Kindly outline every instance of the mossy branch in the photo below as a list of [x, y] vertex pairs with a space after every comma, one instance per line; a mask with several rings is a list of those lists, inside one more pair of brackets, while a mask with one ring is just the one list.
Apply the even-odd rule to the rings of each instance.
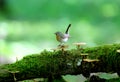
[[[115, 44], [111, 45], [106, 45], [95, 47], [82, 49], [78, 49], [64, 50], [60, 50], [52, 52], [44, 50], [44, 51], [39, 54], [35, 54], [29, 55], [23, 58], [23, 59], [12, 64], [8, 64], [6, 65], [0, 66], [0, 82], [10, 82], [23, 80], [37, 78], [50, 78], [48, 79], [52, 82], [52, 80], [58, 78], [62, 76], [60, 75], [68, 75], [66, 74], [75, 75], [82, 74], [86, 77], [89, 77], [90, 73], [95, 72], [100, 72], [113, 73], [117, 72], [119, 76], [120, 74], [120, 55], [116, 50], [120, 49], [120, 44]], [[89, 55], [88, 60], [84, 59], [82, 59], [84, 53], [88, 53]], [[16, 74], [11, 74], [14, 72]], [[15, 75], [14, 77], [13, 79], [13, 75]]]

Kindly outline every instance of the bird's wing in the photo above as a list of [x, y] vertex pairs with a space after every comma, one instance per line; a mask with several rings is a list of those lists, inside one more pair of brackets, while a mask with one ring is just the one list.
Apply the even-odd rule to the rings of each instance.
[[64, 34], [62, 33], [60, 33], [60, 38], [64, 39], [65, 38], [66, 38]]

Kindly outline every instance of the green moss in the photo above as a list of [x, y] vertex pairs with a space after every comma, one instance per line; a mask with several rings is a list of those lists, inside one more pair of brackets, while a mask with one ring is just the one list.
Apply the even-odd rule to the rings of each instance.
[[60, 50], [61, 51], [53, 52], [52, 52], [44, 50], [44, 51], [39, 54], [34, 54], [26, 56], [21, 60], [9, 65], [6, 65], [5, 68], [10, 71], [20, 71], [20, 74], [17, 76], [24, 77], [29, 76], [33, 77], [34, 74], [34, 77], [48, 77], [52, 75], [53, 76], [55, 76], [57, 74], [61, 74], [62, 72], [63, 71], [68, 69], [67, 64], [68, 63], [73, 63], [72, 61], [79, 57], [79, 55], [77, 54], [75, 54], [70, 51], [64, 51], [64, 52]]
[[[119, 66], [120, 60], [119, 62], [120, 58], [120, 54], [115, 51], [119, 49], [120, 49], [120, 44], [114, 44], [112, 45], [106, 45], [90, 48], [85, 48], [83, 51], [83, 53], [89, 53], [90, 57], [89, 55], [89, 58], [94, 58], [92, 59], [96, 58], [100, 60], [102, 64], [101, 66], [104, 67], [102, 69], [104, 70], [102, 71], [109, 72], [113, 71], [113, 72], [117, 70], [119, 67], [120, 69], [120, 64]], [[106, 70], [107, 68], [107, 71]]]
[[[52, 71], [56, 71], [60, 69], [63, 69], [63, 67], [60, 68], [60, 64], [61, 65], [63, 66], [64, 62], [66, 64], [65, 62], [69, 63], [73, 63], [74, 60], [74, 63], [78, 61], [81, 57], [79, 51], [75, 49], [71, 50], [69, 50], [64, 52], [64, 54], [62, 51], [52, 52], [44, 50], [44, 51], [39, 54], [35, 54], [29, 55], [25, 57], [21, 60], [13, 64], [11, 64], [7, 66], [6, 65], [6, 69], [8, 67], [9, 70], [15, 70], [24, 71], [26, 68], [27, 72], [29, 71], [33, 71], [35, 74], [35, 72], [37, 73], [39, 72], [35, 70], [39, 70], [39, 69], [42, 71], [39, 71], [41, 74], [44, 70], [44, 74], [45, 73]], [[84, 53], [89, 53], [89, 58], [93, 59], [96, 58], [101, 60], [104, 64], [103, 66], [105, 70], [108, 69], [108, 71], [116, 71], [115, 69], [119, 67], [120, 67], [119, 65], [120, 61], [118, 61], [120, 58], [119, 54], [115, 51], [118, 49], [120, 49], [120, 44], [116, 44], [112, 45], [107, 45], [101, 46], [90, 48], [86, 48], [81, 52]]]
[[[65, 51], [60, 50], [58, 51], [53, 52], [45, 50], [39, 54], [34, 54], [26, 56], [23, 59], [12, 64], [7, 65], [3, 68], [5, 68], [10, 71], [20, 71], [19, 75], [16, 76], [19, 77], [26, 77], [28, 76], [32, 78], [43, 77], [49, 77], [51, 76], [55, 78], [56, 75], [64, 75], [65, 70], [69, 69], [70, 67], [73, 70], [79, 72], [75, 69], [78, 69], [77, 66], [78, 68], [77, 64], [81, 58], [80, 54], [83, 53], [87, 53], [89, 54], [89, 58], [93, 59], [97, 59], [96, 58], [100, 60], [100, 63], [98, 67], [101, 67], [96, 69], [101, 72], [114, 72], [119, 71], [120, 67], [120, 54], [117, 53], [116, 50], [120, 49], [120, 44], [114, 44], [112, 45], [106, 45], [90, 48], [86, 48], [81, 50], [81, 51], [77, 49], [73, 49]], [[69, 63], [70, 65], [70, 66], [68, 65]]]

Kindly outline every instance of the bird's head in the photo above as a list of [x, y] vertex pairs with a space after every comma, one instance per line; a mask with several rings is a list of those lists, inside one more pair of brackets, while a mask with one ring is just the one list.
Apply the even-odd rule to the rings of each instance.
[[63, 34], [60, 32], [56, 32], [53, 34], [58, 35]]

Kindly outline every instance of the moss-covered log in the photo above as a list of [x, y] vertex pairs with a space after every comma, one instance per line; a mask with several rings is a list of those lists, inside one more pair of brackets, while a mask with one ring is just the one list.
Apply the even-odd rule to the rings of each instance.
[[[0, 82], [10, 82], [29, 79], [38, 78], [49, 78], [49, 82], [51, 81], [52, 82], [53, 80], [61, 77], [61, 75], [65, 75], [69, 74], [73, 75], [82, 74], [86, 77], [89, 77], [90, 73], [95, 72], [105, 72], [109, 73], [114, 72], [112, 73], [117, 72], [119, 76], [120, 74], [120, 54], [115, 51], [119, 49], [120, 49], [120, 44], [115, 44], [111, 45], [107, 45], [90, 48], [80, 49], [65, 50], [67, 51], [60, 50], [53, 52], [47, 51], [45, 50], [39, 54], [35, 54], [29, 55], [23, 58], [23, 59], [12, 64], [8, 64], [6, 65], [0, 66]], [[97, 59], [100, 61], [84, 61], [82, 58], [81, 53], [88, 53], [89, 55], [88, 59]], [[17, 73], [15, 74], [12, 73], [15, 72], [17, 71]]]

